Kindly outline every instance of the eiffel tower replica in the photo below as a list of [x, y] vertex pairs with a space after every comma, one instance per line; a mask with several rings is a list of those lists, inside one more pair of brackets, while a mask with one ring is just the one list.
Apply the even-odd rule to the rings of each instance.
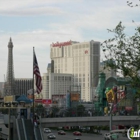
[[14, 71], [13, 58], [13, 45], [11, 37], [8, 44], [8, 60], [7, 71], [6, 80], [4, 84], [4, 96], [16, 95], [16, 87], [14, 75]]

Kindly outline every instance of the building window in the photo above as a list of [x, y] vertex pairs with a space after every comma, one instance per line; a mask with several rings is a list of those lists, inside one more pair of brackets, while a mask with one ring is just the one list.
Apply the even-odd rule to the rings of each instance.
[[49, 76], [47, 76], [47, 80], [49, 80]]
[[58, 73], [60, 73], [60, 69], [58, 69]]
[[64, 76], [62, 76], [62, 81], [64, 81]]
[[68, 79], [68, 77], [65, 77], [65, 81], [69, 80]]
[[54, 76], [54, 80], [57, 80], [57, 76]]
[[85, 77], [83, 77], [83, 82], [85, 82]]

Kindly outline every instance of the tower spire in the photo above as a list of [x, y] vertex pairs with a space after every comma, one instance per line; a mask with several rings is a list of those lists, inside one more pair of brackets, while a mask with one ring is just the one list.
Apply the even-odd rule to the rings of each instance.
[[16, 89], [14, 77], [14, 72], [13, 57], [13, 45], [11, 37], [10, 38], [8, 45], [8, 59], [7, 72], [6, 79], [4, 87], [4, 93], [5, 97], [7, 95], [15, 95]]
[[13, 48], [13, 45], [11, 37], [10, 38], [8, 45], [8, 48]]

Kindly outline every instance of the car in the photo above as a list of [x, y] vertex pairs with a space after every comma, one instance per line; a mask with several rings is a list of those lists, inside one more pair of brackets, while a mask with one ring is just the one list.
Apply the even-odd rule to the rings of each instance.
[[44, 133], [51, 133], [51, 130], [48, 128], [44, 128]]
[[79, 129], [83, 132], [87, 131], [86, 130], [86, 129], [87, 128], [83, 127]]
[[47, 135], [47, 138], [50, 139], [56, 139], [56, 136], [52, 133], [51, 133]]
[[66, 135], [65, 131], [61, 130], [57, 132], [59, 133], [58, 134], [62, 135]]
[[119, 139], [119, 134], [115, 133], [111, 133], [111, 140], [115, 140]]
[[74, 134], [73, 135], [81, 136], [82, 135], [81, 132], [77, 131], [76, 131], [72, 133]]
[[117, 140], [119, 137], [120, 136], [116, 133], [105, 133], [104, 138], [106, 140]]
[[90, 130], [90, 128], [88, 127], [82, 127], [81, 126], [80, 131], [85, 132], [89, 132]]
[[75, 140], [81, 140], [81, 139], [77, 137], [75, 138], [73, 139]]
[[59, 127], [56, 129], [61, 130], [63, 129], [63, 127]]

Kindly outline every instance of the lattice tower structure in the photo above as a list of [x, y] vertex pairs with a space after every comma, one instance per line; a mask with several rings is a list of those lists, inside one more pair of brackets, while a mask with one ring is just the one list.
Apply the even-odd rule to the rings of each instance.
[[4, 87], [4, 96], [15, 95], [16, 95], [16, 88], [14, 75], [14, 71], [13, 56], [13, 45], [11, 37], [8, 44], [8, 59], [7, 72], [6, 79]]

